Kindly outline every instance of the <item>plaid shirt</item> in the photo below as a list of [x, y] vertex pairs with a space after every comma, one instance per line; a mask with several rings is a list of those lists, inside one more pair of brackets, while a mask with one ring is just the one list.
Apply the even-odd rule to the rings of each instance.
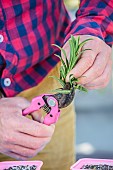
[[113, 41], [113, 0], [82, 0], [79, 9], [77, 13], [77, 19], [71, 23], [70, 19], [64, 5], [62, 0], [0, 0], [0, 77], [1, 75], [0, 83], [0, 87], [2, 92], [7, 96], [14, 96], [20, 92], [31, 87], [35, 86], [40, 83], [50, 70], [57, 64], [58, 60], [54, 55], [57, 49], [52, 46], [53, 43], [58, 45], [63, 46], [64, 42], [70, 37], [70, 34], [78, 35], [83, 34], [87, 34], [97, 36], [105, 41], [109, 45], [111, 45]]

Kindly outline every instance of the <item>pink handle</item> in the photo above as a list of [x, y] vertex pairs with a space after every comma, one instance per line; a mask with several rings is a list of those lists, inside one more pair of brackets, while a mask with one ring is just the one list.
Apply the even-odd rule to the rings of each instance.
[[58, 101], [53, 97], [49, 97], [47, 100], [48, 104], [50, 100], [55, 102], [53, 104], [55, 103], [56, 104], [52, 107], [51, 105], [51, 109], [50, 113], [49, 113], [45, 116], [44, 121], [43, 123], [47, 125], [49, 125], [53, 124], [57, 122], [60, 115], [60, 111], [58, 107]]
[[38, 96], [32, 99], [31, 105], [22, 112], [24, 113], [22, 113], [24, 116], [31, 113], [32, 112], [39, 110], [42, 106], [44, 106], [45, 103], [42, 97], [43, 97], [43, 95], [39, 95], [41, 96]]
[[60, 111], [58, 107], [58, 102], [54, 97], [53, 98], [51, 94], [43, 94], [41, 95], [36, 97], [32, 99], [31, 104], [29, 107], [24, 110], [22, 114], [23, 114], [23, 116], [27, 115], [33, 112], [38, 110], [45, 105], [46, 105], [46, 104], [43, 98], [44, 96], [48, 96], [47, 101], [47, 105], [49, 106], [50, 110], [49, 114], [48, 112], [47, 114], [44, 118], [44, 119], [43, 123], [47, 125], [49, 125], [53, 124], [57, 122], [60, 115]]

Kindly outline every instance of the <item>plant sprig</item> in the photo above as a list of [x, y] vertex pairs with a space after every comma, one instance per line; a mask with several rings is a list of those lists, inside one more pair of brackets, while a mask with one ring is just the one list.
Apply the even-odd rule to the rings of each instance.
[[[90, 49], [85, 49], [81, 48], [90, 40], [93, 40], [90, 38], [85, 40], [81, 42], [80, 43], [80, 39], [79, 35], [76, 39], [72, 34], [70, 40], [69, 38], [70, 53], [70, 57], [68, 60], [67, 56], [66, 51], [62, 48], [59, 46], [55, 44], [52, 44], [59, 49], [60, 49], [61, 53], [61, 55], [59, 55], [55, 54], [55, 56], [59, 58], [61, 61], [60, 73], [60, 77], [59, 78], [55, 76], [50, 76], [52, 77], [58, 81], [59, 81], [59, 82], [63, 88], [65, 87], [66, 83], [66, 78], [69, 72], [75, 67], [77, 63], [80, 59], [82, 53], [87, 50], [92, 50]], [[70, 76], [69, 74], [69, 78], [70, 88], [71, 86], [70, 90], [65, 90], [57, 89], [54, 91], [61, 93], [66, 94], [70, 92], [72, 87], [74, 87], [75, 91], [76, 89], [87, 92], [86, 91], [88, 90], [79, 84], [78, 83], [78, 78], [75, 78], [73, 74], [71, 74]]]

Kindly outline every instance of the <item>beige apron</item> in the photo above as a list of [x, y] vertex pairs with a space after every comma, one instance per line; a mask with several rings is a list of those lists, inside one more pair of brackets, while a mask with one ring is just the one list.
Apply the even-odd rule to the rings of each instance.
[[[66, 108], [61, 110], [61, 115], [56, 125], [55, 131], [51, 141], [50, 142], [38, 155], [31, 159], [29, 160], [42, 160], [44, 164], [42, 168], [42, 170], [69, 170], [71, 165], [75, 162], [75, 147], [74, 149], [75, 143], [75, 135], [74, 137], [75, 129], [75, 116], [74, 107], [72, 103], [71, 105]], [[54, 68], [52, 70], [44, 79], [39, 85], [30, 89], [24, 91], [19, 94], [18, 96], [21, 96], [26, 98], [29, 100], [30, 100], [34, 97], [40, 94], [47, 93], [51, 93], [51, 90], [54, 89], [58, 88], [60, 86], [58, 82], [52, 78], [50, 78], [47, 76], [54, 75], [58, 76], [60, 64], [56, 64], [58, 65]], [[14, 159], [1, 154], [0, 155], [0, 162], [3, 161], [9, 161], [14, 160]]]

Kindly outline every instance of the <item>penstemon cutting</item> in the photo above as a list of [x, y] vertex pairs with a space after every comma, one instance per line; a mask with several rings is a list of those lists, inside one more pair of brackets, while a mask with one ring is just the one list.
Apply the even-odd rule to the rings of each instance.
[[76, 65], [79, 60], [80, 60], [81, 56], [82, 53], [87, 50], [92, 50], [90, 49], [82, 49], [82, 48], [87, 42], [88, 41], [93, 39], [89, 39], [91, 38], [85, 40], [81, 42], [80, 43], [80, 39], [79, 35], [76, 39], [72, 34], [70, 40], [69, 38], [70, 52], [70, 57], [68, 60], [67, 56], [66, 51], [62, 48], [59, 46], [55, 44], [52, 44], [55, 46], [60, 49], [60, 50], [62, 54], [63, 55], [59, 55], [55, 54], [55, 56], [59, 58], [61, 61], [60, 74], [59, 78], [55, 76], [50, 76], [57, 80], [61, 84], [62, 88], [54, 90], [54, 92], [60, 93], [63, 94], [68, 94], [72, 91], [73, 87], [76, 91], [77, 88], [78, 90], [87, 92], [87, 89], [81, 85], [79, 84], [78, 83], [78, 78], [75, 78], [73, 74], [70, 74], [69, 77], [69, 82], [66, 82], [66, 78], [68, 74]]

